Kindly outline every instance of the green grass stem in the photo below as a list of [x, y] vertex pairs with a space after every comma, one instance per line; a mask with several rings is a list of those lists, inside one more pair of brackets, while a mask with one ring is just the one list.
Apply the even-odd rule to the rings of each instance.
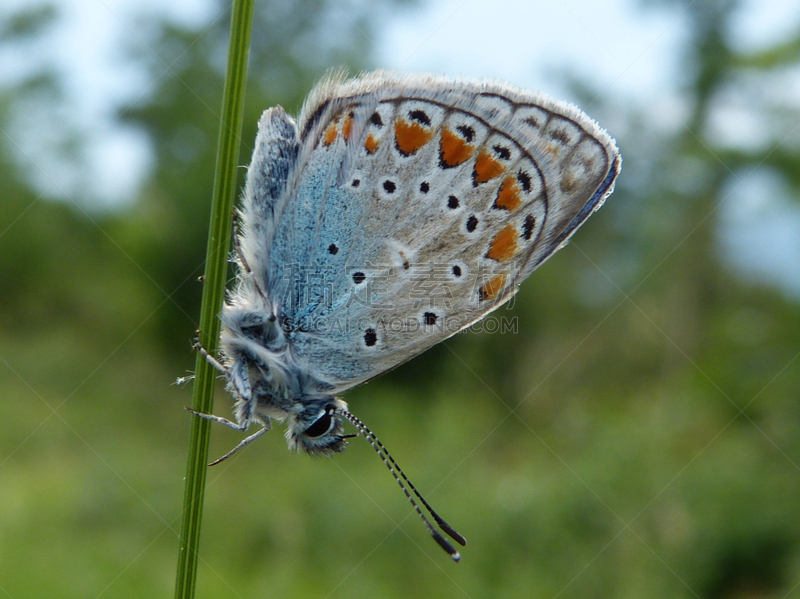
[[[212, 354], [217, 348], [220, 329], [219, 314], [222, 308], [227, 272], [227, 259], [230, 243], [231, 217], [236, 193], [238, 157], [241, 137], [247, 64], [254, 7], [254, 0], [233, 0], [229, 47], [219, 132], [200, 320], [200, 341]], [[180, 547], [178, 559], [175, 592], [175, 599], [189, 599], [195, 596], [198, 556], [208, 456], [210, 421], [198, 418], [191, 418]], [[198, 412], [213, 413], [215, 377], [217, 373], [198, 352], [196, 362], [192, 406]]]

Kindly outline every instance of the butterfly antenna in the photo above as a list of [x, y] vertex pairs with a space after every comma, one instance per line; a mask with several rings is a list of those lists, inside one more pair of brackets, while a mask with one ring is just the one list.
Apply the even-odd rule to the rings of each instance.
[[460, 559], [460, 554], [432, 525], [410, 493], [409, 488], [427, 510], [436, 523], [445, 533], [462, 546], [466, 546], [466, 539], [448, 524], [435, 512], [410, 481], [385, 447], [371, 430], [353, 414], [338, 407], [335, 412], [349, 421], [370, 444], [383, 461], [396, 480], [415, 510], [434, 539], [457, 563]]

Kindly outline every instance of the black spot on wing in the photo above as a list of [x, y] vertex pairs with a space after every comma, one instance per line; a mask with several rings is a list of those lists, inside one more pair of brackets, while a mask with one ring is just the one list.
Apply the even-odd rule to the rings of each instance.
[[509, 149], [503, 146], [499, 145], [493, 145], [493, 149], [495, 152], [501, 159], [506, 160], [510, 159], [511, 153]]
[[431, 126], [431, 121], [428, 115], [424, 111], [420, 110], [412, 110], [409, 114], [409, 118], [422, 124], [426, 126]]
[[523, 171], [520, 171], [517, 175], [517, 179], [525, 192], [530, 192], [531, 188], [531, 179], [530, 175]]
[[525, 240], [530, 240], [533, 231], [535, 226], [535, 218], [532, 214], [527, 215], [523, 224], [523, 233], [522, 235]]
[[471, 127], [467, 125], [460, 125], [455, 128], [463, 137], [466, 142], [472, 142], [476, 135], [475, 130]]

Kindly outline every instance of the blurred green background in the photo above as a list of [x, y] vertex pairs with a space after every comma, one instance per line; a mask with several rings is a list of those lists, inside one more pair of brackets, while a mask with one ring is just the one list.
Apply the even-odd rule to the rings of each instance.
[[[616, 192], [568, 246], [532, 275], [503, 317], [516, 319], [517, 333], [460, 334], [391, 373], [345, 395], [353, 411], [374, 429], [433, 507], [470, 540], [457, 566], [433, 543], [369, 445], [358, 441], [331, 460], [289, 454], [280, 428], [209, 473], [198, 585], [198, 597], [665, 597], [732, 598], [800, 597], [800, 221], [798, 197], [800, 186], [800, 17], [791, 24], [797, 32], [751, 49], [736, 42], [744, 4], [730, 0], [666, 0], [629, 5], [629, 11], [663, 11], [679, 31], [674, 115], [659, 122], [649, 109], [566, 68], [560, 75], [565, 90], [616, 137], [625, 161]], [[0, 26], [0, 133], [0, 389], [0, 597], [170, 597], [175, 576], [191, 390], [173, 383], [195, 364], [190, 342], [196, 328], [229, 13], [221, 2], [188, 23], [145, 11], [124, 23], [130, 40], [119, 48], [119, 62], [133, 68], [135, 98], [117, 104], [111, 126], [135, 132], [151, 152], [133, 197], [117, 204], [97, 202], [77, 173], [94, 142], [73, 122], [59, 65], [36, 58], [39, 47], [60, 43], [54, 33], [64, 19], [63, 5], [4, 6]], [[396, 12], [415, 8], [390, 2], [257, 1], [241, 163], [248, 162], [259, 113], [278, 102], [295, 114], [314, 81], [330, 67], [378, 68], [379, 25]], [[211, 457], [222, 455], [242, 436], [217, 426], [212, 431]], [[110, 177], [125, 180], [127, 163], [111, 160]], [[216, 413], [229, 414], [230, 400], [219, 387]], [[15, 69], [26, 54], [33, 68]]]

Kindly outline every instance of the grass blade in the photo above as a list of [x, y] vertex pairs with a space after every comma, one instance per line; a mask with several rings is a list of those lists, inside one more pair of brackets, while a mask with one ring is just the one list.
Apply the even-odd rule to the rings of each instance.
[[[231, 215], [236, 194], [237, 169], [243, 114], [245, 86], [254, 0], [233, 0], [228, 60], [225, 79], [218, 143], [200, 321], [200, 342], [211, 352], [216, 351], [220, 326], [218, 316], [222, 308], [227, 270], [227, 258], [230, 242]], [[175, 599], [192, 599], [195, 595], [198, 555], [207, 465], [210, 422], [199, 418], [191, 418], [180, 547], [178, 559], [175, 592]], [[213, 397], [216, 373], [198, 352], [196, 363], [192, 407], [198, 412], [213, 413]]]

